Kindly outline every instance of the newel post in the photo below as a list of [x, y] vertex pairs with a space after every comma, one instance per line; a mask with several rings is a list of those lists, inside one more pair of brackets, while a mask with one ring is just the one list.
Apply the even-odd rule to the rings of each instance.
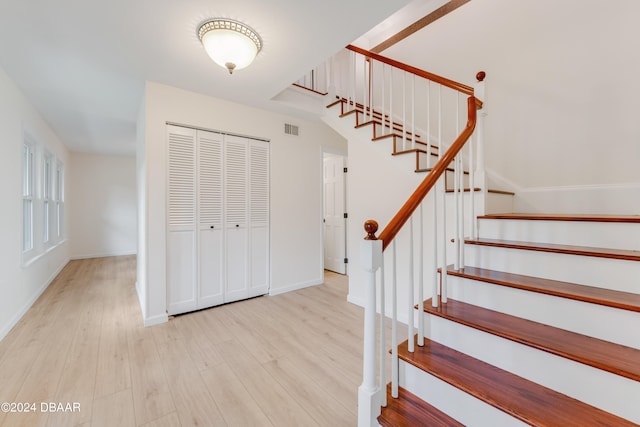
[[[486, 73], [483, 71], [479, 71], [476, 75], [477, 82], [474, 86], [474, 96], [478, 99], [483, 102], [483, 106], [477, 113], [476, 133], [477, 149], [477, 159], [475, 178], [476, 184], [485, 191], [486, 189], [485, 164], [484, 154], [485, 150], [484, 129], [484, 121], [487, 114], [488, 106], [486, 96], [486, 86], [485, 81]], [[482, 208], [484, 211], [484, 206]]]
[[370, 427], [378, 425], [377, 418], [380, 413], [379, 388], [376, 382], [376, 313], [376, 273], [382, 262], [382, 241], [377, 239], [375, 234], [378, 229], [377, 221], [369, 220], [363, 225], [367, 235], [361, 243], [360, 254], [360, 261], [366, 273], [365, 292], [364, 323], [363, 376], [363, 381], [358, 390], [358, 427]]

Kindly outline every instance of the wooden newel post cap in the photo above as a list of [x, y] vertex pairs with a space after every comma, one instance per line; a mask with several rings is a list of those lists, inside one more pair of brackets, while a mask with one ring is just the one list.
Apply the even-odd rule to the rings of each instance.
[[476, 74], [476, 78], [478, 82], [483, 82], [486, 76], [486, 72], [482, 71], [480, 71]]
[[378, 223], [374, 220], [366, 220], [364, 224], [364, 230], [368, 233], [364, 240], [377, 240], [377, 238], [375, 234], [377, 232], [378, 228]]

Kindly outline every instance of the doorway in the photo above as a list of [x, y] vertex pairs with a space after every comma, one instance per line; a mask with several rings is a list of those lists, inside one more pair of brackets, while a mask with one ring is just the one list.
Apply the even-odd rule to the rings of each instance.
[[346, 160], [345, 156], [324, 152], [323, 157], [323, 201], [324, 243], [324, 268], [345, 275], [347, 271], [346, 223], [347, 225], [346, 194]]

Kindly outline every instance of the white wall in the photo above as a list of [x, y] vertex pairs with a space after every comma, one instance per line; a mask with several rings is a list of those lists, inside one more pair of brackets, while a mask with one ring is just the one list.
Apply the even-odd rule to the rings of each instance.
[[[166, 240], [166, 179], [165, 126], [167, 121], [269, 139], [271, 156], [271, 286], [270, 293], [275, 294], [323, 282], [322, 234], [322, 147], [333, 147], [346, 152], [346, 141], [321, 122], [314, 122], [249, 107], [147, 81], [144, 108], [137, 126], [144, 129], [144, 138], [140, 137], [138, 148], [138, 181], [146, 181], [144, 185], [146, 198], [139, 197], [139, 203], [145, 206], [146, 216], [142, 218], [144, 235], [139, 236], [146, 259], [144, 264], [139, 263], [138, 268], [146, 270], [138, 275], [141, 294], [145, 325], [166, 321], [166, 282], [165, 278]], [[300, 136], [296, 137], [284, 134], [284, 122], [300, 126]]]
[[135, 157], [102, 155], [79, 153], [71, 153], [71, 167], [68, 175], [69, 189], [69, 223], [70, 253], [71, 258], [82, 258], [136, 254], [137, 237], [136, 196], [136, 170]]
[[[518, 206], [522, 209], [533, 209], [542, 202], [542, 209], [559, 209], [569, 195], [573, 201], [565, 210], [617, 213], [640, 213], [637, 202], [629, 206], [624, 200], [634, 200], [640, 187], [640, 143], [640, 122], [636, 119], [640, 106], [640, 56], [635, 55], [640, 32], [636, 17], [640, 15], [640, 3], [635, 0], [589, 1], [575, 0], [523, 0], [474, 0], [387, 50], [382, 54], [467, 84], [473, 84], [476, 71], [485, 70], [487, 74], [486, 160], [488, 168], [525, 191]], [[609, 189], [618, 194], [610, 197]]]
[[137, 223], [137, 259], [136, 288], [141, 308], [143, 319], [147, 319], [147, 310], [146, 306], [147, 296], [146, 292], [147, 262], [147, 237], [148, 233], [147, 222], [148, 202], [147, 204], [146, 153], [146, 88], [145, 93], [140, 101], [136, 130], [136, 179]]
[[68, 174], [70, 164], [68, 151], [56, 135], [5, 72], [0, 67], [0, 197], [3, 207], [0, 212], [0, 340], [5, 336], [64, 266], [68, 262], [69, 250], [67, 241], [63, 240], [27, 265], [22, 264], [22, 147], [26, 130], [38, 144], [38, 150], [45, 149], [62, 161]]
[[[371, 128], [365, 127], [354, 129], [354, 116], [339, 118], [339, 106], [327, 112], [323, 120], [348, 140], [349, 163], [348, 174], [349, 213], [348, 226], [349, 288], [348, 301], [364, 306], [366, 277], [361, 260], [361, 245], [366, 234], [363, 227], [366, 220], [372, 219], [379, 223], [378, 236], [427, 175], [415, 173], [415, 156], [392, 156], [393, 147], [391, 139], [371, 142]], [[424, 299], [430, 298], [434, 281], [439, 280], [433, 275], [437, 267], [434, 261], [434, 227], [433, 200], [435, 191], [431, 191], [422, 204], [422, 212], [419, 207], [412, 216], [414, 224], [413, 234], [414, 254], [414, 283], [419, 283], [421, 258], [425, 286]], [[398, 307], [407, 307], [410, 257], [410, 222], [407, 222], [395, 238], [397, 258]], [[442, 200], [440, 194], [437, 205], [438, 234], [437, 238], [439, 263], [442, 264], [443, 240], [446, 241], [447, 260], [449, 264], [453, 263], [454, 245], [450, 240], [455, 237], [455, 195], [449, 192], [446, 196], [446, 239], [442, 234]], [[390, 245], [384, 252], [386, 285], [386, 305], [389, 314], [391, 309], [392, 249]], [[465, 235], [471, 230], [470, 207], [470, 194], [466, 193], [464, 197], [466, 210]], [[481, 212], [484, 195], [476, 192], [474, 210]], [[423, 255], [419, 256], [420, 213], [422, 213]], [[403, 323], [408, 321], [408, 310], [399, 309], [398, 317]], [[416, 294], [413, 300], [417, 301], [417, 285]]]

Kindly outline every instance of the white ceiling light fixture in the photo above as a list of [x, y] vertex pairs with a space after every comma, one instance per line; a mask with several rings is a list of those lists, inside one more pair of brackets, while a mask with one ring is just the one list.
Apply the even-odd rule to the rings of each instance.
[[251, 64], [262, 47], [262, 40], [255, 30], [244, 24], [234, 20], [223, 18], [215, 18], [206, 21], [198, 28], [198, 36], [206, 51], [213, 61], [228, 70], [231, 75], [235, 70], [244, 68]]

